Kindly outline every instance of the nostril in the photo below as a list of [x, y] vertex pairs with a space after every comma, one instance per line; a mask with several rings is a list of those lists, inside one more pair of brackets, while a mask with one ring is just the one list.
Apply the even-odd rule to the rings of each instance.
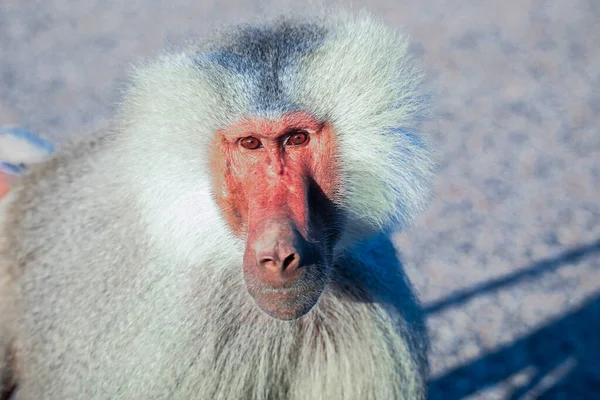
[[271, 270], [277, 269], [277, 264], [273, 258], [272, 258], [265, 257], [260, 259], [259, 263], [263, 268]]
[[299, 260], [299, 258], [297, 254], [296, 253], [292, 253], [285, 258], [283, 264], [282, 269], [285, 270], [298, 264]]
[[294, 269], [298, 265], [299, 261], [299, 255], [296, 253], [292, 253], [287, 256], [282, 262], [278, 262], [275, 258], [269, 257], [263, 257], [259, 259], [260, 266], [268, 270], [275, 271], [284, 271], [288, 269]]

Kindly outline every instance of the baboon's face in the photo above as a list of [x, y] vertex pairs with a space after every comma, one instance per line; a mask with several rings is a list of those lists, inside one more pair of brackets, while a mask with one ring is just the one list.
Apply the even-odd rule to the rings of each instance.
[[214, 142], [213, 170], [216, 198], [229, 225], [236, 234], [247, 238], [243, 262], [244, 277], [248, 291], [262, 310], [275, 318], [286, 320], [298, 318], [307, 313], [317, 302], [327, 282], [331, 253], [340, 229], [341, 215], [331, 200], [339, 194], [339, 176], [337, 164], [335, 138], [331, 128], [305, 113], [295, 112], [276, 120], [257, 118], [243, 120], [217, 133]]

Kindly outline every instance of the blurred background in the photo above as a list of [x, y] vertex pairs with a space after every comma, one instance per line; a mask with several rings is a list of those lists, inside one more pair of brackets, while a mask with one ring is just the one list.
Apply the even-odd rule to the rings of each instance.
[[[440, 170], [433, 204], [412, 229], [398, 234], [396, 242], [404, 255], [407, 271], [423, 301], [432, 339], [431, 399], [600, 399], [600, 258], [600, 0], [452, 0], [364, 0], [338, 3], [355, 9], [365, 7], [413, 36], [411, 50], [429, 73], [428, 83], [436, 92], [436, 116], [422, 128], [437, 150]], [[0, 124], [18, 123], [51, 139], [80, 134], [102, 125], [114, 112], [129, 67], [167, 47], [184, 42], [192, 34], [203, 34], [218, 24], [293, 8], [312, 8], [310, 2], [274, 1], [216, 1], [156, 0], [134, 1], [0, 0]]]

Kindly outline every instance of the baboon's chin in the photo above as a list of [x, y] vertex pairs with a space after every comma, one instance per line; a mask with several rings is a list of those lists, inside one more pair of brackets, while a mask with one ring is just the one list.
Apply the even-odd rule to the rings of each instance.
[[273, 318], [280, 320], [292, 320], [297, 319], [307, 314], [318, 302], [324, 288], [324, 284], [317, 287], [312, 287], [308, 289], [282, 288], [281, 289], [265, 288], [250, 292], [258, 307], [265, 313]]

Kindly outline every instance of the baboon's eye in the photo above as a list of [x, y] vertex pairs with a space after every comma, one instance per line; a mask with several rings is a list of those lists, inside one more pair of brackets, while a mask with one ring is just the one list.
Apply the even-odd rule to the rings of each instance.
[[290, 134], [286, 142], [286, 145], [296, 146], [304, 144], [308, 141], [309, 137], [307, 132], [302, 130], [298, 130], [300, 131], [295, 131]]
[[260, 140], [255, 137], [251, 136], [247, 136], [249, 137], [242, 138], [240, 144], [241, 142], [242, 147], [247, 148], [245, 149], [253, 150], [258, 149], [262, 145], [260, 141]]

